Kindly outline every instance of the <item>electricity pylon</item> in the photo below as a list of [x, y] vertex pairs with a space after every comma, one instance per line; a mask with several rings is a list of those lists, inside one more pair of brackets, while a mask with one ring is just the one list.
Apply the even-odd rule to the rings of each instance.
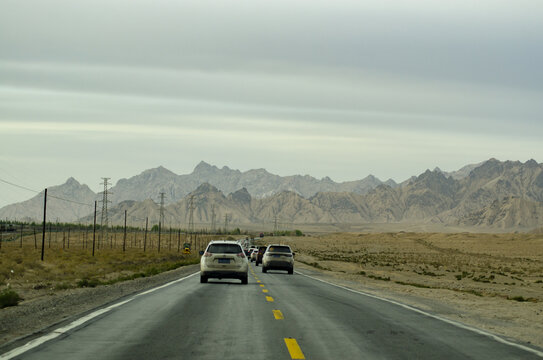
[[215, 205], [213, 204], [212, 203], [211, 214], [211, 232], [215, 234], [216, 220]]
[[104, 240], [107, 244], [108, 236], [108, 227], [109, 223], [108, 212], [108, 203], [112, 202], [108, 199], [108, 195], [113, 194], [109, 191], [108, 186], [111, 185], [107, 182], [111, 179], [103, 176], [103, 183], [101, 183], [104, 187], [102, 194], [103, 195], [102, 202], [101, 223], [100, 221], [101, 229], [101, 241], [99, 241], [98, 246], [99, 248], [101, 243], [103, 244]]
[[193, 234], [195, 229], [194, 228], [194, 195], [191, 195], [189, 201], [189, 220], [188, 229], [190, 234]]

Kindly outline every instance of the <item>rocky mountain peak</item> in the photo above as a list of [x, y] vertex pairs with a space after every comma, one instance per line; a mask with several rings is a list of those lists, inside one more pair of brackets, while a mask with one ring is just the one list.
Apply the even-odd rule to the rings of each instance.
[[159, 167], [143, 171], [141, 174], [144, 178], [148, 178], [165, 177], [173, 177], [177, 176], [176, 174], [162, 166], [159, 166]]
[[213, 166], [204, 161], [200, 161], [195, 168], [194, 167], [193, 173], [207, 172], [215, 170], [217, 170], [219, 169], [215, 166]]
[[431, 171], [432, 170], [427, 169], [426, 171], [417, 177], [417, 180], [422, 180], [437, 179], [439, 180], [444, 179], [446, 178], [444, 174], [439, 170], [440, 169]]
[[330, 183], [334, 183], [332, 179], [328, 176], [324, 176], [326, 177], [323, 177], [321, 181], [323, 182]]
[[239, 203], [250, 203], [252, 199], [252, 198], [247, 189], [245, 187], [239, 190], [238, 190], [230, 195], [231, 199]]
[[493, 178], [500, 174], [503, 170], [504, 164], [496, 159], [492, 158], [478, 167], [472, 170], [469, 177], [473, 179], [482, 178]]
[[78, 187], [82, 185], [75, 179], [76, 178], [71, 177], [69, 178], [68, 178], [64, 185], [66, 185], [72, 187]]
[[221, 191], [214, 186], [208, 183], [202, 183], [200, 186], [188, 195], [200, 196], [198, 195], [203, 195], [211, 193], [221, 193], [222, 195]]

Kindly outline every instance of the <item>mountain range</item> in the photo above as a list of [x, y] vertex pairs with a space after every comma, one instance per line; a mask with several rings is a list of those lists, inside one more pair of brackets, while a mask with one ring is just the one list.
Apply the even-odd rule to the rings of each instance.
[[[543, 165], [531, 160], [524, 163], [517, 161], [501, 161], [491, 159], [482, 163], [465, 166], [456, 172], [446, 173], [437, 168], [432, 171], [428, 170], [399, 184], [391, 180], [383, 182], [372, 175], [357, 181], [337, 183], [326, 177], [319, 180], [307, 175], [281, 177], [260, 169], [242, 172], [225, 167], [221, 169], [201, 161], [189, 175], [178, 175], [162, 167], [147, 170], [132, 178], [119, 180], [111, 190], [113, 194], [108, 215], [113, 224], [123, 224], [125, 209], [128, 215], [127, 223], [140, 226], [148, 217], [152, 224], [158, 222], [159, 214], [158, 197], [161, 192], [165, 193], [164, 223], [170, 226], [187, 226], [192, 198], [193, 217], [196, 227], [219, 227], [249, 224], [270, 224], [276, 221], [291, 224], [363, 224], [372, 223], [435, 224], [465, 228], [492, 229], [502, 231], [534, 229], [543, 226]], [[88, 204], [101, 197], [71, 177], [65, 184], [50, 188], [47, 192], [55, 196], [76, 201], [70, 203], [53, 198], [48, 213], [49, 219], [59, 218], [63, 221], [89, 221], [91, 210]], [[40, 220], [43, 215], [43, 194], [21, 203], [9, 205], [0, 210], [0, 218]]]

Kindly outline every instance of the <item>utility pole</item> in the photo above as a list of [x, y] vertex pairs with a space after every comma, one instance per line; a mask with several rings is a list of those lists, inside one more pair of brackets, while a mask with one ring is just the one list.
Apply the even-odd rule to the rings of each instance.
[[124, 213], [124, 228], [123, 245], [123, 252], [127, 251], [126, 250], [126, 244], [127, 226], [127, 210], [125, 210]]
[[112, 202], [108, 199], [108, 195], [113, 193], [108, 191], [108, 186], [111, 185], [107, 182], [111, 179], [103, 176], [103, 183], [100, 183], [104, 186], [102, 204], [101, 223], [100, 221], [101, 229], [101, 238], [98, 244], [98, 248], [100, 248], [100, 244], [104, 242], [104, 240], [107, 245], [108, 235], [108, 226], [109, 222], [108, 213], [108, 202]]
[[[43, 227], [42, 243], [41, 250], [41, 261], [44, 261], [44, 250], [45, 246], [46, 226], [46, 220], [47, 200], [47, 189], [46, 187], [44, 194], [44, 208]], [[1, 238], [0, 240], [1, 242]]]
[[[94, 212], [93, 229], [93, 236], [92, 251], [92, 255], [94, 258], [95, 251], [95, 247], [96, 229], [96, 217], [97, 205], [97, 201], [95, 201]], [[45, 220], [45, 215], [44, 218]]]
[[146, 249], [147, 238], [148, 226], [148, 217], [146, 217], [145, 232], [143, 246], [143, 250], [145, 253]]
[[157, 249], [159, 253], [160, 252], [161, 240], [161, 235], [162, 225], [164, 222], [164, 204], [165, 194], [166, 193], [162, 192], [160, 194], [161, 199], [160, 202], [160, 211], [158, 229], [158, 245]]

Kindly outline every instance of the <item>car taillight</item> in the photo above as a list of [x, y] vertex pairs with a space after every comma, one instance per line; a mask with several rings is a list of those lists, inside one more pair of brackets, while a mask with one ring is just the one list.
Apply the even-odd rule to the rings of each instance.
[[245, 254], [242, 252], [240, 253], [238, 253], [237, 256], [243, 258], [245, 258]]
[[211, 257], [212, 255], [213, 254], [209, 252], [205, 252], [203, 256], [206, 257]]

